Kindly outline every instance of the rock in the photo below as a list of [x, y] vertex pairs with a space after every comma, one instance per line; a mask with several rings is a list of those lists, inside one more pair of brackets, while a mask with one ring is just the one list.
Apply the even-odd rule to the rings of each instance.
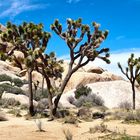
[[92, 73], [102, 74], [104, 71], [102, 68], [98, 67], [92, 67], [94, 68], [89, 68], [91, 69], [87, 70], [87, 72]]
[[[69, 102], [69, 97], [74, 97], [75, 95], [74, 94], [74, 90], [73, 90], [69, 92], [66, 93], [68, 94], [62, 94], [62, 95], [59, 102], [58, 106], [61, 108], [74, 108], [76, 107]], [[56, 95], [53, 99], [53, 103], [54, 101], [56, 97]]]
[[65, 89], [65, 93], [66, 92], [70, 90], [78, 87], [79, 86], [88, 84], [98, 82], [109, 81], [120, 80], [124, 79], [122, 77], [112, 74], [108, 72], [104, 72], [101, 74], [86, 72], [78, 72], [74, 73], [70, 79], [70, 80], [67, 85]]
[[[104, 101], [104, 105], [109, 108], [114, 108], [119, 107], [120, 104], [124, 102], [128, 102], [132, 104], [132, 93], [131, 84], [129, 82], [123, 80], [119, 80], [115, 81], [101, 82], [100, 82], [89, 84], [86, 85], [91, 88], [95, 95], [96, 94], [100, 96], [101, 96]], [[136, 88], [135, 87], [136, 91], [136, 108], [140, 108], [140, 91]]]
[[[28, 105], [29, 107], [29, 99], [26, 95], [22, 95], [18, 94], [18, 95], [10, 93], [8, 93], [4, 92], [1, 97], [3, 99], [7, 99], [11, 98], [15, 99], [15, 100], [20, 102], [21, 105]], [[34, 100], [33, 102], [36, 107], [38, 103]]]
[[18, 78], [20, 77], [16, 76], [17, 72], [18, 74], [20, 70], [21, 69], [11, 66], [9, 62], [5, 61], [7, 62], [3, 61], [0, 60], [0, 70], [1, 74], [5, 74], [10, 75], [10, 77], [14, 78]]

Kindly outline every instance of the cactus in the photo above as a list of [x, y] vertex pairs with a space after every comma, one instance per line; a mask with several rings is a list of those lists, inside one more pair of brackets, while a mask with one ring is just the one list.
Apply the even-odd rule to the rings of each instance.
[[120, 63], [118, 63], [118, 66], [123, 74], [125, 75], [130, 82], [132, 87], [133, 97], [133, 109], [137, 108], [136, 107], [135, 102], [135, 83], [138, 78], [140, 74], [140, 57], [136, 58], [134, 58], [134, 54], [131, 54], [130, 58], [128, 58], [127, 65], [128, 65], [124, 70], [122, 67]]
[[[73, 20], [69, 18], [68, 20], [67, 18], [67, 28], [64, 32], [64, 29], [62, 29], [62, 25], [60, 24], [59, 20], [55, 20], [53, 24], [52, 23], [51, 28], [59, 37], [65, 41], [70, 51], [70, 58], [69, 69], [67, 74], [61, 85], [61, 87], [57, 96], [57, 97], [54, 102], [54, 114], [56, 114], [58, 103], [68, 82], [73, 73], [77, 71], [78, 69], [87, 64], [91, 61], [93, 61], [97, 58], [98, 58], [104, 61], [109, 64], [110, 63], [109, 56], [109, 48], [101, 48], [100, 50], [100, 45], [106, 38], [108, 34], [108, 30], [104, 31], [99, 30], [100, 24], [93, 22], [92, 27], [93, 25], [94, 31], [92, 31], [89, 25], [86, 25], [82, 24], [82, 19], [80, 18], [76, 20]], [[79, 61], [76, 64], [76, 66], [74, 66], [75, 62]]]

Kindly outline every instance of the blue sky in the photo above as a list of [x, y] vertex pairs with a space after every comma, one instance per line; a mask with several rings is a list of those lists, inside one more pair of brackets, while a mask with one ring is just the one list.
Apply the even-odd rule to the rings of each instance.
[[[31, 21], [35, 23], [40, 23], [40, 22], [44, 24], [45, 30], [51, 32], [49, 26], [57, 17], [61, 23], [66, 27], [65, 22], [67, 18], [77, 19], [78, 17], [82, 17], [83, 23], [87, 24], [91, 24], [92, 21], [95, 21], [101, 24], [101, 29], [107, 29], [110, 31], [107, 40], [101, 46], [109, 47], [111, 51], [112, 56], [118, 54], [116, 58], [123, 58], [120, 60], [125, 60], [124, 56], [127, 54], [129, 55], [131, 52], [135, 52], [136, 56], [140, 56], [140, 17], [140, 0], [10, 0], [4, 1], [6, 0], [0, 0], [0, 23], [4, 24], [8, 21], [12, 21], [16, 24], [20, 24], [24, 21], [30, 22]], [[58, 57], [67, 58], [68, 50], [64, 42], [60, 40], [62, 39], [56, 38], [56, 34], [52, 33], [52, 40], [50, 40], [48, 47], [48, 52], [55, 50]], [[112, 58], [113, 62], [114, 65], [114, 58]]]

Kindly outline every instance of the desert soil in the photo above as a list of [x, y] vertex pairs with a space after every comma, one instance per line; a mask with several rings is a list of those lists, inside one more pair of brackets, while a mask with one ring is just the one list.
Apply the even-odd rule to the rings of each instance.
[[[40, 119], [43, 125], [42, 129], [46, 131], [44, 132], [39, 132], [37, 131], [38, 129], [35, 123], [35, 120], [25, 120], [25, 118], [23, 117], [17, 118], [19, 117], [14, 117], [13, 115], [9, 114], [6, 113], [6, 117], [8, 118], [8, 121], [6, 121], [0, 122], [0, 140], [65, 140], [65, 136], [63, 132], [65, 130], [69, 130], [73, 135], [73, 140], [87, 140], [92, 139], [96, 140], [100, 136], [107, 135], [103, 133], [98, 133], [90, 134], [89, 132], [89, 128], [93, 127], [100, 124], [103, 121], [99, 119], [98, 120], [94, 120], [91, 122], [82, 122], [77, 125], [69, 124], [65, 124], [60, 120], [50, 121], [52, 122], [47, 121], [47, 117], [46, 119]], [[105, 122], [109, 130], [113, 131], [117, 131], [123, 133], [125, 130], [127, 134], [135, 136], [140, 136], [140, 125], [124, 124], [120, 122], [122, 121], [114, 121]]]

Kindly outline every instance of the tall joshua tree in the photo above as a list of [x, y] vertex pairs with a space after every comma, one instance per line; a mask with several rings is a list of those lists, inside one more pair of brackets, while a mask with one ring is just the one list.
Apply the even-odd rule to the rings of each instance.
[[57, 80], [58, 78], [62, 78], [62, 74], [63, 70], [62, 66], [61, 66], [63, 62], [62, 60], [57, 60], [54, 53], [52, 51], [49, 55], [44, 53], [42, 50], [38, 49], [34, 52], [34, 55], [38, 57], [40, 60], [41, 61], [36, 61], [35, 64], [35, 68], [38, 72], [42, 74], [46, 82], [47, 86], [48, 98], [50, 113], [50, 120], [53, 120], [54, 118], [53, 111], [53, 107], [52, 98], [57, 89], [54, 87], [53, 86], [51, 82], [52, 79]]
[[[11, 60], [16, 62], [18, 61], [15, 61], [14, 51], [16, 50], [21, 51], [24, 55], [25, 60], [24, 61], [23, 63], [25, 64], [28, 74], [29, 90], [29, 114], [34, 115], [33, 97], [32, 82], [32, 72], [35, 68], [35, 63], [38, 56], [34, 55], [36, 53], [34, 53], [37, 48], [44, 50], [46, 49], [47, 44], [50, 37], [50, 34], [47, 32], [43, 31], [43, 25], [41, 24], [36, 25], [36, 24], [31, 23], [27, 23], [25, 22], [21, 25], [17, 26], [9, 22], [8, 22], [6, 27], [7, 29], [6, 31], [1, 33], [1, 38], [3, 42], [3, 43], [2, 47], [6, 47], [5, 51], [0, 53], [3, 55], [1, 56], [6, 56], [6, 58], [9, 58], [9, 56]], [[6, 45], [7, 42], [12, 44], [13, 47], [10, 47], [10, 48], [7, 46]]]
[[[53, 114], [55, 115], [57, 110], [58, 104], [59, 101], [67, 84], [73, 73], [75, 73], [78, 69], [87, 64], [91, 61], [93, 61], [97, 58], [98, 58], [106, 62], [106, 63], [110, 63], [109, 59], [109, 48], [104, 48], [100, 49], [100, 45], [106, 38], [108, 34], [108, 31], [104, 31], [99, 30], [99, 27], [100, 25], [94, 22], [92, 24], [93, 28], [94, 26], [94, 31], [92, 31], [88, 25], [86, 25], [82, 24], [82, 19], [80, 18], [77, 20], [67, 19], [67, 28], [65, 31], [62, 29], [62, 25], [60, 24], [58, 20], [55, 20], [53, 24], [51, 25], [51, 29], [62, 39], [64, 40], [69, 49], [70, 53], [70, 57], [69, 68], [65, 78], [64, 79], [62, 83], [58, 94], [54, 102]], [[75, 62], [77, 62], [75, 67]]]
[[133, 98], [133, 109], [137, 108], [136, 107], [135, 102], [135, 83], [137, 79], [140, 74], [140, 57], [138, 58], [134, 58], [134, 54], [131, 54], [130, 58], [128, 58], [127, 65], [128, 65], [124, 70], [122, 67], [120, 63], [118, 63], [118, 66], [123, 74], [125, 75], [130, 82], [132, 87], [133, 96], [132, 100]]

